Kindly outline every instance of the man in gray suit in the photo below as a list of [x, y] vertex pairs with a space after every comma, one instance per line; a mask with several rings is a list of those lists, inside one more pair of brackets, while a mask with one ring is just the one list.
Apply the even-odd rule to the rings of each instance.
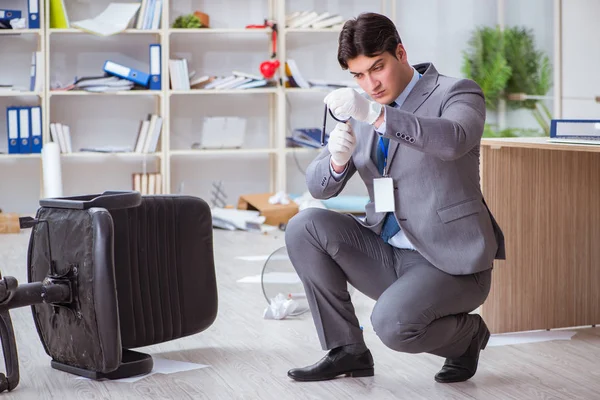
[[480, 88], [474, 81], [443, 76], [429, 63], [412, 66], [394, 24], [383, 15], [367, 13], [345, 23], [339, 38], [338, 60], [342, 68], [349, 70], [366, 95], [349, 88], [335, 90], [325, 97], [325, 102], [337, 118], [350, 120], [346, 123], [339, 123], [331, 133], [327, 146], [308, 167], [306, 177], [309, 190], [316, 199], [328, 199], [341, 193], [349, 179], [358, 171], [370, 195], [364, 219], [323, 209], [306, 209], [291, 219], [286, 230], [286, 244], [290, 258], [303, 283], [322, 347], [330, 352], [322, 359], [309, 367], [291, 369], [287, 375], [298, 381], [326, 380], [342, 375], [357, 377], [374, 375], [374, 362], [367, 347], [347, 289], [347, 283], [376, 301], [370, 323], [385, 346], [400, 352], [415, 353], [425, 352], [446, 358], [443, 368], [434, 376], [437, 382], [459, 382], [471, 378], [476, 372], [480, 352], [486, 346], [490, 333], [481, 316], [470, 313], [485, 301], [490, 289], [493, 259], [504, 259], [503, 234], [484, 202], [480, 187], [479, 167], [480, 145], [486, 113], [484, 97]]

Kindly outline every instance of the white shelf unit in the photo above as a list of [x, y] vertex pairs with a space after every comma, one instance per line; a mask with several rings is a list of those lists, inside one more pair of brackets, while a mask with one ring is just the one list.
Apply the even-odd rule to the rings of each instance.
[[[454, 48], [473, 28], [468, 20], [456, 29], [459, 35], [448, 35], [454, 28], [435, 25], [446, 9], [454, 15], [460, 12], [444, 1], [432, 0], [423, 5], [406, 0], [355, 0], [347, 2], [336, 0], [267, 0], [208, 2], [201, 0], [165, 0], [160, 30], [130, 30], [105, 38], [75, 29], [48, 29], [48, 0], [40, 0], [41, 13], [45, 15], [40, 30], [0, 31], [0, 42], [30, 36], [39, 37], [39, 49], [45, 53], [45, 87], [42, 93], [0, 93], [0, 105], [13, 97], [22, 101], [37, 102], [42, 106], [44, 142], [50, 141], [49, 125], [53, 118], [66, 117], [75, 123], [88, 124], [90, 132], [82, 125], [73, 132], [82, 141], [94, 138], [93, 130], [120, 112], [121, 126], [112, 133], [117, 138], [128, 134], [133, 140], [137, 135], [136, 123], [143, 118], [143, 104], [164, 118], [158, 153], [145, 155], [135, 154], [74, 153], [63, 155], [63, 182], [65, 195], [111, 189], [131, 189], [129, 174], [154, 168], [162, 173], [164, 190], [168, 193], [185, 193], [210, 198], [211, 182], [222, 180], [229, 195], [228, 202], [236, 205], [238, 193], [283, 190], [297, 194], [305, 189], [303, 171], [320, 149], [286, 148], [286, 138], [294, 128], [322, 126], [324, 95], [330, 90], [317, 88], [286, 88], [282, 86], [244, 90], [171, 90], [168, 67], [170, 58], [186, 57], [198, 75], [225, 75], [236, 69], [257, 74], [260, 62], [271, 58], [271, 28], [245, 29], [246, 24], [261, 24], [265, 18], [278, 23], [277, 58], [281, 63], [277, 77], [285, 77], [285, 59], [294, 58], [305, 79], [351, 80], [350, 74], [339, 67], [336, 56], [339, 28], [323, 29], [285, 28], [285, 16], [291, 12], [304, 10], [327, 11], [351, 18], [364, 11], [380, 12], [390, 17], [397, 25], [406, 44], [410, 62], [434, 61], [443, 74], [460, 75], [458, 50], [440, 51], [440, 40]], [[160, 43], [162, 51], [162, 91], [147, 90], [100, 93], [51, 91], [50, 86], [60, 68], [70, 69], [71, 62], [82, 64], [80, 76], [101, 73], [101, 63], [108, 57], [107, 53], [131, 56], [142, 70], [148, 71], [147, 50], [134, 51], [134, 44], [140, 46], [144, 43]], [[191, 147], [196, 141], [202, 119], [210, 115], [226, 115], [226, 111], [247, 117], [250, 125], [244, 147], [233, 149], [196, 149]], [[514, 0], [487, 0], [492, 12], [475, 2], [478, 10], [465, 14], [477, 24], [494, 24], [502, 18], [502, 10], [517, 7]], [[211, 29], [174, 29], [170, 27], [176, 17], [196, 10], [207, 12], [211, 18]], [[83, 3], [76, 0], [65, 0], [71, 22], [101, 13], [110, 0]], [[0, 167], [3, 162], [13, 168], [33, 162], [41, 166], [39, 155], [0, 155]], [[359, 181], [356, 186], [348, 185], [349, 189], [361, 194], [364, 189]], [[127, 118], [122, 115], [127, 108], [136, 109]], [[336, 122], [328, 118], [327, 131], [331, 130]], [[37, 168], [35, 180], [41, 180], [41, 168]], [[561, 78], [563, 73], [559, 69], [555, 77]], [[29, 202], [35, 208], [38, 199]]]
[[[157, 151], [153, 153], [118, 152], [112, 153], [78, 151], [83, 147], [122, 146], [134, 147], [140, 122], [150, 114], [157, 114], [167, 120], [166, 103], [164, 86], [168, 81], [163, 73], [162, 80], [163, 90], [136, 90], [100, 93], [81, 91], [62, 91], [50, 89], [50, 84], [58, 80], [63, 85], [70, 83], [77, 76], [101, 76], [104, 61], [108, 59], [148, 72], [149, 66], [149, 45], [157, 43], [165, 47], [167, 13], [163, 12], [160, 29], [146, 30], [128, 29], [116, 35], [103, 37], [73, 28], [63, 29], [49, 28], [49, 11], [46, 18], [48, 28], [45, 32], [47, 47], [46, 60], [47, 104], [44, 123], [45, 129], [44, 143], [51, 141], [49, 126], [53, 121], [70, 125], [73, 153], [61, 154], [63, 191], [64, 196], [110, 190], [132, 190], [132, 174], [139, 172], [167, 172], [165, 143], [168, 139], [168, 128], [163, 127]], [[84, 4], [71, 0], [64, 0], [65, 6], [70, 22], [92, 17], [100, 13], [111, 1], [105, 0]], [[50, 0], [43, 0], [48, 11]], [[164, 56], [160, 62], [164, 69]], [[163, 175], [163, 186], [166, 179]]]
[[[19, 91], [0, 91], [0, 151], [5, 150], [7, 154], [0, 154], [0, 209], [7, 212], [17, 209], [24, 203], [24, 199], [33, 199], [31, 203], [36, 204], [43, 191], [41, 154], [37, 153], [27, 154], [8, 154], [8, 146], [6, 123], [6, 108], [12, 106], [40, 106], [43, 112], [47, 103], [44, 84], [44, 91], [34, 92], [25, 90]], [[39, 29], [22, 29], [0, 30], [0, 53], [5, 61], [0, 67], [0, 83], [11, 83], [24, 88], [29, 87], [32, 52], [39, 51], [46, 55], [45, 21], [42, 17]], [[3, 0], [0, 8], [20, 10], [27, 21], [28, 6], [26, 0]], [[43, 15], [44, 11], [43, 0], [40, 0], [39, 16]]]

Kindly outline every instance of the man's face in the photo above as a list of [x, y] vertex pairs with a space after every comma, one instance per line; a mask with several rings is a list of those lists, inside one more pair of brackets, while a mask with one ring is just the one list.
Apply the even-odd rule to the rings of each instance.
[[395, 57], [387, 51], [374, 57], [369, 57], [362, 55], [347, 61], [348, 69], [361, 88], [375, 101], [382, 104], [389, 104], [395, 100], [405, 88], [412, 77], [412, 69], [408, 63], [405, 51], [403, 45], [399, 43]]

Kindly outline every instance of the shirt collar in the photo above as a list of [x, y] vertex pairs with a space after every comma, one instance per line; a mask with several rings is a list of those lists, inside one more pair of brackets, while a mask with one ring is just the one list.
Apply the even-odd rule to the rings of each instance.
[[411, 80], [403, 91], [400, 95], [395, 101], [397, 105], [398, 106], [395, 107], [400, 108], [414, 87], [420, 78], [421, 74], [413, 67], [412, 66], [413, 71], [413, 75]]

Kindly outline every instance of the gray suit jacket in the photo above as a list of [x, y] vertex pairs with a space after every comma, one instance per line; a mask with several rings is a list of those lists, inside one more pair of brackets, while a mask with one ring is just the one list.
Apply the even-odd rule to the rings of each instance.
[[[474, 273], [491, 268], [494, 259], [504, 259], [504, 236], [485, 203], [480, 188], [479, 163], [481, 141], [486, 113], [484, 97], [479, 86], [471, 80], [452, 78], [440, 74], [431, 63], [414, 65], [422, 75], [399, 110], [386, 105], [386, 137], [390, 139], [388, 159], [388, 171], [394, 182], [395, 216], [406, 236], [420, 253], [436, 267], [448, 273], [458, 275]], [[373, 199], [373, 179], [381, 176], [372, 157], [379, 135], [370, 125], [352, 120], [352, 126], [357, 139], [357, 146], [342, 178], [338, 181], [330, 174], [330, 152], [325, 148], [308, 167], [306, 175], [308, 188], [313, 197], [324, 200], [340, 193], [352, 175], [358, 171], [367, 188], [370, 200], [366, 207], [366, 219], [356, 219], [364, 226], [380, 234], [385, 213], [375, 213]]]

